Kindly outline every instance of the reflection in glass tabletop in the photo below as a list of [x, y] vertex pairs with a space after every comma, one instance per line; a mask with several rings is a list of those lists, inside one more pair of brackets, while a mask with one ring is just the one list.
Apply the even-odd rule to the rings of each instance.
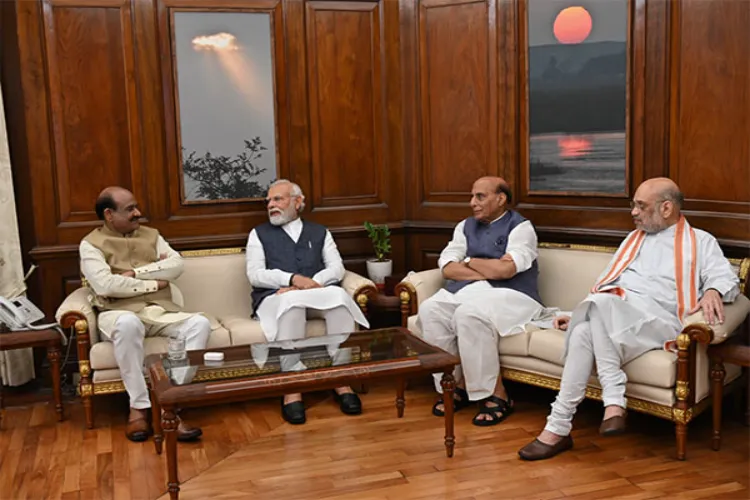
[[[434, 349], [400, 327], [338, 335], [310, 338], [300, 341], [262, 343], [201, 351], [189, 352], [187, 358], [182, 360], [170, 360], [164, 353], [161, 362], [173, 385], [185, 385], [207, 381], [259, 377], [277, 374], [402, 359], [433, 353]], [[203, 360], [203, 352], [222, 352], [225, 360], [215, 362]]]

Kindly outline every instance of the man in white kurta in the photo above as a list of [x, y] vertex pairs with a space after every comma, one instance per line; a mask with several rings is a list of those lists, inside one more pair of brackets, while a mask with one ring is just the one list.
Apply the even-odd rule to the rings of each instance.
[[563, 317], [557, 319], [555, 326], [567, 331], [565, 363], [559, 392], [542, 434], [518, 453], [525, 460], [547, 459], [572, 447], [570, 434], [574, 412], [584, 397], [589, 377], [595, 365], [601, 386], [605, 413], [600, 429], [602, 436], [615, 435], [625, 431], [626, 401], [626, 375], [621, 367], [649, 350], [664, 348], [681, 331], [683, 318], [701, 308], [709, 324], [723, 321], [723, 303], [732, 303], [738, 294], [738, 279], [713, 236], [703, 231], [691, 228], [680, 212], [683, 197], [676, 185], [670, 179], [658, 178], [643, 182], [634, 196], [632, 214], [637, 229], [626, 238], [586, 299], [575, 309], [571, 318]]
[[[151, 402], [143, 373], [144, 351], [143, 343], [146, 336], [171, 336], [184, 338], [187, 350], [204, 349], [211, 329], [209, 320], [201, 315], [181, 311], [181, 296], [178, 289], [170, 283], [181, 275], [183, 268], [182, 258], [155, 229], [139, 226], [141, 214], [133, 194], [121, 187], [109, 187], [102, 192], [96, 202], [96, 213], [105, 223], [85, 237], [79, 247], [81, 271], [95, 295], [94, 304], [100, 312], [97, 318], [98, 327], [102, 336], [113, 343], [115, 358], [130, 401], [130, 413], [125, 436], [134, 441], [144, 441], [152, 430], [149, 422]], [[183, 441], [197, 438], [201, 433], [200, 429], [187, 426], [181, 421], [177, 431], [178, 439]]]
[[[338, 345], [346, 339], [346, 334], [355, 331], [355, 322], [367, 328], [368, 322], [350, 295], [337, 284], [345, 277], [343, 262], [330, 232], [322, 226], [300, 219], [299, 214], [304, 207], [304, 196], [298, 185], [287, 180], [278, 180], [270, 186], [267, 199], [269, 222], [252, 230], [248, 237], [246, 257], [247, 276], [253, 288], [253, 308], [261, 324], [265, 336], [270, 345], [288, 349], [313, 345], [327, 345], [331, 354], [336, 353]], [[287, 421], [294, 424], [304, 423], [306, 419], [301, 394], [288, 394], [282, 401], [282, 414]], [[349, 387], [339, 387], [333, 392], [345, 414], [361, 414], [361, 402]], [[311, 317], [323, 317], [326, 323], [327, 337], [306, 339], [306, 320]], [[291, 353], [281, 357], [282, 370], [305, 370], [298, 354]]]
[[[512, 412], [512, 402], [508, 396], [501, 379], [498, 349], [499, 337], [523, 332], [523, 326], [543, 310], [537, 291], [537, 236], [531, 223], [507, 207], [511, 192], [504, 180], [496, 177], [482, 177], [474, 183], [470, 205], [474, 215], [456, 225], [452, 239], [441, 254], [438, 263], [447, 282], [446, 287], [419, 305], [418, 320], [426, 341], [460, 357], [462, 363], [454, 373], [457, 384], [454, 407], [457, 411], [467, 406], [470, 401], [480, 401], [480, 411], [473, 420], [475, 425], [484, 426], [498, 424]], [[433, 408], [433, 415], [443, 416], [444, 404], [440, 399]], [[441, 393], [440, 376], [435, 375], [435, 388]]]

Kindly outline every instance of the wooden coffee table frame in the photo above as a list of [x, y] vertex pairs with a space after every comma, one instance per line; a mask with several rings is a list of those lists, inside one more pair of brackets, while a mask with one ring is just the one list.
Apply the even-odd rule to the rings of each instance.
[[[387, 330], [401, 330], [411, 344], [425, 348], [430, 352], [392, 360], [370, 361], [298, 372], [274, 373], [264, 376], [226, 378], [231, 376], [218, 367], [215, 371], [215, 380], [211, 380], [211, 370], [201, 373], [207, 380], [185, 385], [173, 385], [162, 363], [163, 355], [151, 355], [145, 360], [150, 373], [155, 450], [160, 455], [162, 451], [162, 442], [166, 440], [168, 479], [168, 489], [171, 499], [177, 499], [179, 494], [176, 429], [178, 424], [176, 413], [177, 408], [202, 407], [294, 393], [330, 389], [344, 385], [384, 378], [397, 378], [397, 395], [396, 399], [397, 417], [402, 418], [405, 409], [404, 391], [406, 378], [418, 374], [442, 372], [443, 399], [452, 402], [455, 383], [452, 373], [460, 359], [426, 343], [403, 328], [396, 328]], [[453, 405], [445, 405], [445, 436], [444, 440], [447, 456], [452, 457], [455, 443]], [[187, 354], [193, 364], [201, 364], [204, 351], [192, 351]], [[234, 348], [208, 350], [213, 352], [234, 349]], [[372, 332], [361, 332], [366, 335]]]

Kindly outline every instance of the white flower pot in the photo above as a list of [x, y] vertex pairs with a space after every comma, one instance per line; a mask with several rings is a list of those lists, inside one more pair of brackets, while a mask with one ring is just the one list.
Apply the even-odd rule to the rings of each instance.
[[389, 259], [384, 261], [377, 261], [377, 259], [369, 259], [366, 263], [368, 275], [371, 280], [377, 284], [383, 284], [386, 276], [392, 275], [392, 260]]

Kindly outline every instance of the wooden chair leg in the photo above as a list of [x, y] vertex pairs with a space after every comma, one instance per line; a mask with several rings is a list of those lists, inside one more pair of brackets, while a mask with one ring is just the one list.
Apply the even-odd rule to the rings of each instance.
[[86, 425], [88, 429], [92, 429], [94, 426], [93, 405], [92, 396], [89, 394], [83, 394], [82, 397], [82, 402], [84, 407], [85, 415]]
[[687, 424], [681, 423], [676, 423], [676, 437], [677, 459], [682, 461], [686, 459], [686, 453], [687, 431]]
[[724, 364], [720, 361], [714, 361], [711, 371], [713, 399], [712, 401], [713, 409], [713, 425], [712, 450], [719, 451], [721, 444], [721, 425], [722, 415], [723, 393], [723, 388], [725, 376]]

